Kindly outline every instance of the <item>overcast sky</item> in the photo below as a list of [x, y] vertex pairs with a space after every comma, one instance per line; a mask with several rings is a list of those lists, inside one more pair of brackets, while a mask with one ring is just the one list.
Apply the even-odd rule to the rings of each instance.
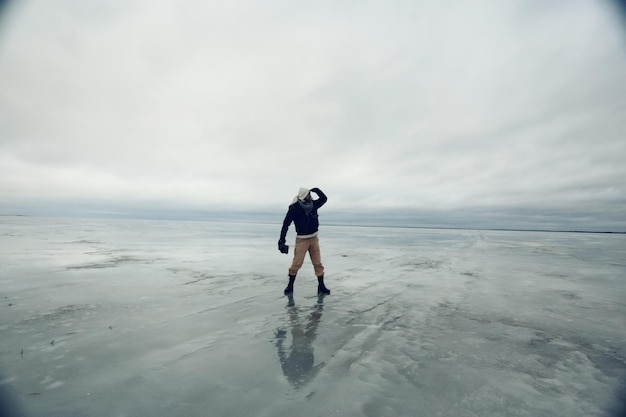
[[610, 3], [590, 0], [392, 1], [296, 1], [34, 0], [9, 3], [0, 21], [0, 207], [31, 202], [91, 202], [196, 208], [225, 207], [285, 209], [300, 186], [319, 187], [329, 195], [329, 209], [414, 208], [419, 210], [490, 209], [589, 211], [626, 226], [626, 37], [623, 22]]

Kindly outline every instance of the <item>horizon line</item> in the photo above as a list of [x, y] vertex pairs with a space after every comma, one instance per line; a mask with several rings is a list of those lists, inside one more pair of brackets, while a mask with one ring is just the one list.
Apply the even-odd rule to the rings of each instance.
[[[352, 223], [348, 222], [344, 223], [331, 222], [323, 225], [320, 227], [362, 227], [379, 228], [412, 229], [449, 230], [497, 231], [508, 232], [528, 232], [551, 233], [569, 233], [592, 234], [626, 234], [626, 231], [610, 230], [596, 230], [545, 228], [547, 229], [535, 228], [491, 227], [443, 226], [408, 225], [404, 225], [377, 223]], [[220, 218], [214, 219], [182, 218], [183, 217], [173, 218], [156, 217], [133, 215], [100, 215], [96, 214], [86, 215], [39, 214], [16, 214], [0, 213], [0, 217], [21, 217], [46, 218], [88, 218], [137, 220], [160, 221], [189, 221], [242, 224], [273, 224], [280, 225], [281, 222], [246, 221], [242, 219], [237, 220]]]

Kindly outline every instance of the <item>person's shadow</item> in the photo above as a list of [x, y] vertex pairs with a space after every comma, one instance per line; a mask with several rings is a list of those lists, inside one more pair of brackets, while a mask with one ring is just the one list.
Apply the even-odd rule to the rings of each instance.
[[[275, 339], [275, 343], [283, 373], [292, 387], [295, 389], [299, 389], [315, 378], [320, 369], [326, 364], [324, 362], [314, 365], [314, 356], [313, 343], [316, 337], [323, 310], [323, 300], [324, 296], [320, 294], [316, 305], [311, 313], [304, 320], [300, 319], [298, 309], [295, 304], [293, 296], [289, 296], [289, 300], [286, 307], [289, 314], [289, 324], [291, 328], [291, 338], [288, 337], [288, 332], [282, 327], [277, 329]], [[290, 341], [290, 345], [286, 346], [288, 338]]]

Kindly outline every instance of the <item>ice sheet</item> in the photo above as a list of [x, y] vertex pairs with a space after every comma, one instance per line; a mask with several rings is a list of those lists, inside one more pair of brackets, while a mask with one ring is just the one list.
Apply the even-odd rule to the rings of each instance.
[[626, 235], [343, 227], [321, 226], [320, 237], [330, 296], [318, 298], [312, 265], [307, 261], [298, 276], [293, 299], [282, 296], [290, 259], [276, 249], [280, 225], [148, 221], [3, 217], [1, 221], [0, 378], [5, 407], [9, 400], [27, 416], [400, 416], [618, 416], [625, 373], [626, 319]]

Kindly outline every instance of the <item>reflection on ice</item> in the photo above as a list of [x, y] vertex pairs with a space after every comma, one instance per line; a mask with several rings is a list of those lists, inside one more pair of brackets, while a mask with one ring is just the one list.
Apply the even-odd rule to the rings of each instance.
[[[288, 322], [289, 332], [282, 327], [276, 331], [275, 343], [283, 373], [293, 388], [298, 389], [314, 378], [325, 363], [314, 365], [315, 361], [313, 344], [315, 340], [322, 315], [324, 295], [319, 295], [315, 308], [310, 313], [298, 311], [293, 295], [289, 295], [287, 308], [289, 316]], [[305, 318], [301, 317], [304, 313]]]

